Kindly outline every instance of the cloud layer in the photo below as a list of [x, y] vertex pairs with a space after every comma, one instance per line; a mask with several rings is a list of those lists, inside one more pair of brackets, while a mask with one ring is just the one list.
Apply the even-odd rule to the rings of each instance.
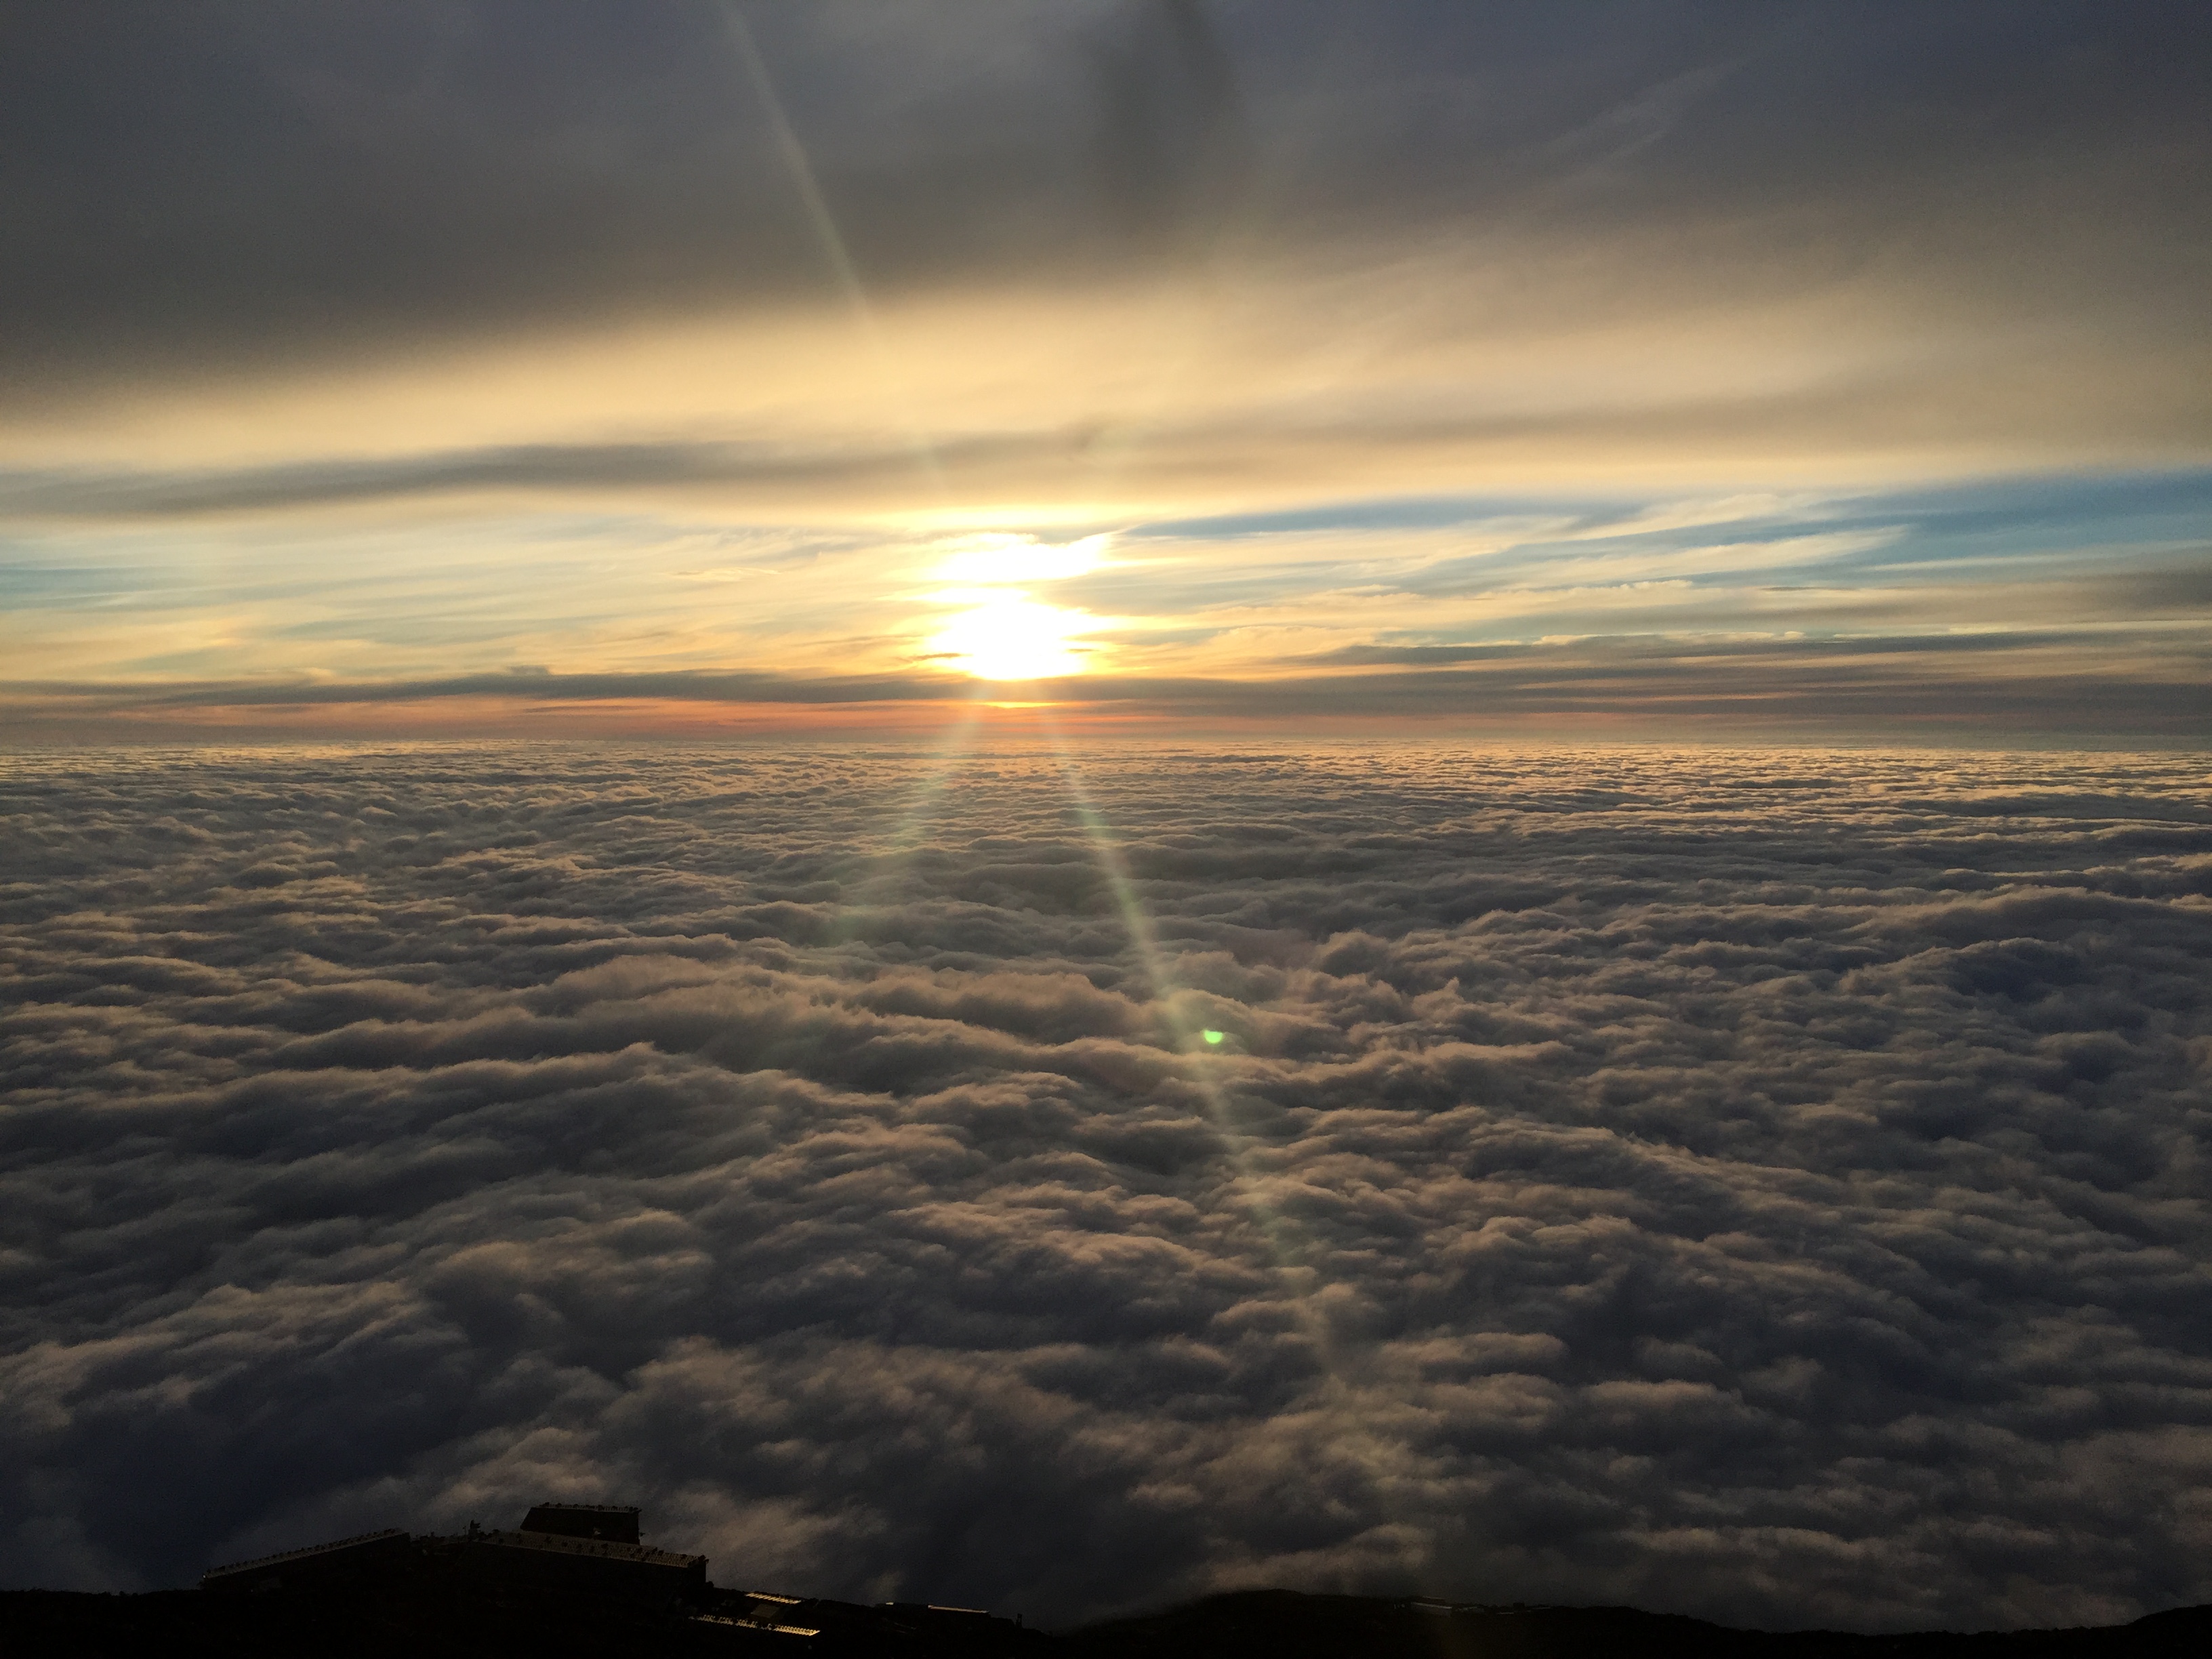
[[1225, 1584], [1400, 1587], [1495, 1599], [1616, 1601], [1778, 1626], [2089, 1623], [2211, 1596], [2212, 1337], [2208, 1337], [2212, 798], [2200, 765], [2173, 760], [1591, 752], [661, 751], [520, 746], [16, 760], [7, 771], [0, 1271], [0, 1552], [15, 1582], [121, 1588], [184, 1582], [207, 1562], [386, 1523], [454, 1527], [551, 1494], [644, 1502], [664, 1542], [710, 1551], [720, 1581], [989, 1604], [1054, 1620]]

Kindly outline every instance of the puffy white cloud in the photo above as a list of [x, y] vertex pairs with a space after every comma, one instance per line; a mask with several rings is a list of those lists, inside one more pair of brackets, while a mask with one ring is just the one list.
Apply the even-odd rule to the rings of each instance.
[[182, 752], [10, 763], [0, 1006], [0, 1523], [17, 1582], [124, 1587], [181, 1582], [208, 1562], [374, 1525], [499, 1521], [541, 1495], [623, 1496], [729, 1579], [859, 1595], [926, 1594], [1061, 1619], [1216, 1586], [1270, 1583], [1642, 1604], [1748, 1622], [1884, 1626], [2099, 1621], [2211, 1595], [2212, 1342], [2211, 1109], [2212, 792], [2189, 758], [1579, 752], [1084, 753], [1079, 791], [1049, 753], [427, 748], [383, 752]]

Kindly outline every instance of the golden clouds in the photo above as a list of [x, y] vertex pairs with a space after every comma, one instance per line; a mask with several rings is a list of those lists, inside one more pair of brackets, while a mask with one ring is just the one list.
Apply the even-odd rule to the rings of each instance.
[[[980, 12], [954, 7], [931, 21], [763, 11], [750, 80], [720, 33], [546, 40], [534, 82], [421, 81], [441, 121], [357, 125], [392, 100], [355, 88], [310, 195], [362, 208], [329, 223], [261, 170], [298, 88], [374, 56], [270, 38], [256, 64], [309, 52], [313, 73], [243, 86], [203, 128], [164, 106], [112, 140], [133, 154], [228, 158], [174, 198], [173, 266], [113, 250], [76, 285], [25, 293], [51, 343], [0, 395], [0, 589], [16, 673], [110, 682], [444, 684], [536, 665], [564, 677], [759, 674], [789, 687], [890, 676], [935, 693], [966, 678], [1202, 678], [1278, 686], [1337, 665], [1566, 640], [1707, 639], [2069, 624], [2053, 593], [2092, 575], [2096, 542], [2154, 588], [2203, 535], [2183, 512], [2146, 529], [2108, 501], [2106, 531], [1960, 543], [1913, 487], [2212, 465], [2212, 329], [2204, 328], [2193, 196], [2172, 187], [2196, 103], [2140, 40], [2125, 104], [2014, 57], [2033, 99], [1982, 72], [1995, 42], [1869, 17], [1859, 58], [1756, 30], [1724, 50], [1653, 38], [1628, 64], [1553, 22], [1360, 14], [1371, 50], [1346, 56], [1193, 9]], [[145, 216], [87, 154], [82, 248]], [[435, 128], [451, 148], [434, 170], [383, 146]], [[1911, 124], [1947, 94], [1974, 115], [1934, 131]], [[429, 45], [364, 15], [398, 63]]]

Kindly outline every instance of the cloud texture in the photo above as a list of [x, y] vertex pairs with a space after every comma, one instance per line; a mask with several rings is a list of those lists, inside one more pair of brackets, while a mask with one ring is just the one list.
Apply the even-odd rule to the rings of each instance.
[[[723, 699], [742, 680], [785, 733], [851, 678], [955, 690], [965, 669], [935, 643], [1042, 607], [1117, 703], [1200, 681], [1221, 721], [1304, 719], [1285, 677], [1364, 665], [1321, 694], [1346, 721], [1509, 709], [1522, 738], [1551, 718], [1615, 737], [1723, 731], [1751, 696], [1808, 741], [1946, 737], [2155, 744], [2202, 728], [2212, 489], [2212, 160], [2201, 87], [2212, 15], [2163, 0], [1957, 0], [1936, 9], [1829, 0], [1603, 0], [1564, 9], [1427, 0], [944, 0], [923, 9], [866, 0], [327, 0], [318, 5], [0, 7], [0, 717], [60, 737], [510, 735], [549, 728], [473, 677], [550, 670], [565, 737], [605, 733], [624, 697]], [[350, 687], [404, 714], [255, 711], [283, 687]], [[974, 541], [1030, 538], [981, 586], [939, 575]], [[1458, 653], [1498, 646], [1530, 658], [1480, 674]], [[1097, 536], [1115, 551], [1074, 574], [1065, 547]], [[657, 732], [711, 732], [695, 710]]]
[[451, 1528], [552, 1495], [642, 1501], [667, 1544], [711, 1552], [720, 1581], [988, 1604], [1059, 1620], [1221, 1585], [1406, 1587], [1491, 1598], [1616, 1601], [1779, 1626], [2081, 1623], [2212, 1596], [2212, 1277], [2207, 1261], [2212, 790], [2188, 761], [1589, 751], [1085, 755], [433, 748], [19, 759], [7, 771], [0, 1554], [14, 1583], [123, 1588], [182, 1583], [209, 1562], [388, 1523]]
[[[23, 9], [6, 20], [3, 196], [21, 230], [0, 261], [12, 343], [57, 367], [150, 349], [187, 362], [314, 346], [336, 352], [588, 314], [811, 299], [828, 283], [820, 232], [789, 179], [787, 136], [798, 141], [855, 265], [879, 293], [1005, 281], [1009, 272], [1079, 283], [1212, 252], [1397, 242], [1426, 230], [1624, 235], [1639, 241], [1645, 282], [1576, 295], [1633, 313], [1638, 287], [1700, 282], [1680, 256], [1725, 254], [1748, 295], [1841, 276], [1943, 289], [1995, 278], [1978, 302], [2110, 301], [2114, 286], [2196, 313], [2187, 270], [2202, 258], [2201, 15], [2150, 0], [2018, 6], [1968, 0], [1932, 14], [1880, 5], [1615, 0], [1567, 14], [1396, 0], [1346, 13], [1310, 1], [1078, 0], [1046, 9], [1000, 0], [954, 0], [929, 12], [836, 0], [802, 8], [663, 0], [614, 9], [582, 0], [447, 0], [438, 5], [340, 0], [313, 8], [247, 5], [113, 21], [82, 9]], [[754, 41], [776, 110], [748, 71], [743, 37]], [[2066, 213], [2071, 234], [2052, 235], [2035, 209]]]

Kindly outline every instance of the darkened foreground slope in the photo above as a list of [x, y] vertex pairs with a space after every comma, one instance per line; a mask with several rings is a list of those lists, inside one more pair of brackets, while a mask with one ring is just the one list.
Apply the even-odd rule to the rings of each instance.
[[1071, 1659], [2096, 1659], [2212, 1654], [2212, 1607], [2181, 1608], [2118, 1627], [1967, 1635], [1940, 1632], [1878, 1637], [1820, 1632], [1777, 1634], [1734, 1630], [1685, 1617], [1655, 1614], [1623, 1607], [1477, 1607], [1425, 1601], [1260, 1591], [1212, 1597], [1158, 1614], [1096, 1626], [1063, 1638]]
[[710, 1590], [699, 1601], [659, 1607], [595, 1597], [490, 1591], [455, 1579], [422, 1575], [408, 1582], [230, 1596], [190, 1590], [109, 1596], [30, 1592], [0, 1594], [0, 1659], [33, 1659], [33, 1656], [144, 1656], [146, 1659], [291, 1659], [302, 1656], [416, 1659], [533, 1656], [535, 1659], [642, 1659], [643, 1656], [732, 1655], [790, 1659], [926, 1659], [1060, 1652], [1054, 1638], [981, 1613], [923, 1607], [871, 1607], [778, 1597], [778, 1620], [766, 1621], [744, 1594]]
[[754, 1621], [724, 1622], [716, 1607], [742, 1616], [744, 1597], [711, 1591], [709, 1607], [655, 1611], [564, 1597], [489, 1596], [459, 1583], [426, 1582], [406, 1586], [225, 1595], [189, 1590], [110, 1597], [34, 1591], [0, 1594], [0, 1653], [18, 1659], [52, 1655], [276, 1659], [276, 1656], [529, 1656], [782, 1655], [797, 1659], [935, 1659], [938, 1655], [1031, 1659], [2181, 1659], [2212, 1653], [2212, 1607], [2175, 1610], [2118, 1627], [1970, 1635], [1937, 1633], [1876, 1637], [1820, 1632], [1768, 1635], [1622, 1608], [1492, 1608], [1267, 1591], [1212, 1597], [1152, 1616], [1111, 1622], [1057, 1637], [958, 1610], [791, 1601], [784, 1631]]

